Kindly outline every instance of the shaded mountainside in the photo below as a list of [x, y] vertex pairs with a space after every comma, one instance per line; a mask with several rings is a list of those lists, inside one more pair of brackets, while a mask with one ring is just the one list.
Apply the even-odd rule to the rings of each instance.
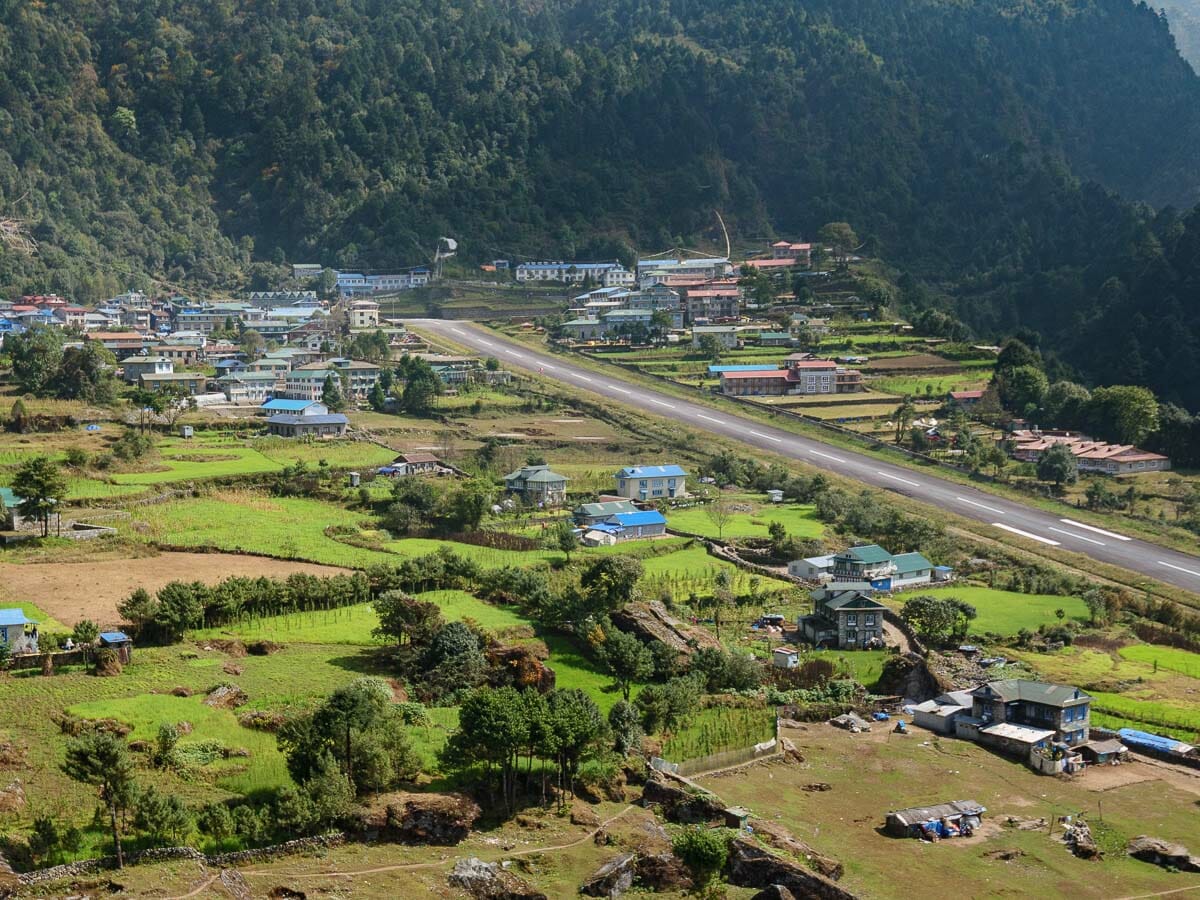
[[998, 308], [1051, 269], [1093, 270], [1132, 252], [1151, 228], [1148, 213], [1117, 198], [1189, 206], [1200, 197], [1200, 81], [1178, 54], [1164, 18], [1127, 0], [808, 0], [800, 5], [751, 0], [478, 0], [46, 1], [0, 0], [0, 210], [27, 218], [43, 252], [35, 261], [0, 252], [0, 293], [55, 288], [89, 299], [111, 292], [142, 273], [198, 287], [247, 283], [258, 261], [301, 259], [382, 268], [425, 261], [438, 234], [454, 234], [471, 260], [513, 255], [611, 256], [712, 235], [716, 207], [738, 235], [809, 234], [826, 221], [848, 219], [879, 254], [953, 297], [985, 297], [960, 314], [982, 328], [1018, 320], [1020, 305]]

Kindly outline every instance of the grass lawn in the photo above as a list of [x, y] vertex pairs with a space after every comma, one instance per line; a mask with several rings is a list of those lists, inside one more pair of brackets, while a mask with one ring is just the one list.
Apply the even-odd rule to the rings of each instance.
[[426, 772], [437, 772], [439, 766], [437, 755], [444, 746], [452, 733], [458, 728], [460, 710], [456, 707], [436, 707], [427, 709], [428, 726], [413, 726], [408, 732], [413, 748], [422, 760], [422, 769]]
[[909, 376], [889, 376], [873, 379], [870, 384], [875, 389], [902, 396], [907, 395], [919, 396], [926, 395], [937, 398], [942, 398], [950, 391], [979, 388], [987, 382], [987, 372], [977, 368], [972, 371]]
[[71, 714], [93, 719], [114, 718], [133, 727], [128, 740], [154, 741], [160, 725], [187, 722], [193, 727], [191, 733], [180, 737], [179, 750], [184, 754], [198, 749], [197, 745], [213, 742], [228, 750], [243, 749], [249, 751], [249, 757], [223, 758], [219, 751], [206, 753], [201, 759], [209, 760], [198, 767], [203, 776], [214, 779], [217, 785], [233, 793], [241, 794], [284, 786], [292, 783], [284, 758], [277, 748], [274, 734], [242, 727], [233, 711], [207, 707], [199, 696], [177, 697], [168, 695], [144, 695], [79, 703], [68, 708]]
[[1118, 652], [1122, 658], [1147, 664], [1155, 671], [1163, 669], [1181, 674], [1194, 679], [1200, 679], [1200, 655], [1181, 649], [1153, 645], [1137, 644], [1121, 648]]
[[[729, 538], [746, 537], [768, 537], [768, 525], [773, 521], [783, 524], [789, 535], [805, 538], [814, 538], [822, 536], [824, 526], [816, 517], [814, 507], [810, 505], [788, 504], [770, 504], [730, 497], [726, 504], [736, 507], [751, 506], [751, 510], [732, 512], [722, 536]], [[718, 530], [707, 514], [708, 504], [672, 511], [668, 515], [668, 527], [716, 539]]]
[[949, 585], [930, 589], [916, 588], [893, 598], [893, 606], [902, 606], [906, 596], [921, 594], [944, 597], [954, 597], [975, 606], [978, 616], [969, 626], [972, 633], [980, 634], [989, 632], [1004, 635], [1016, 634], [1022, 628], [1036, 630], [1039, 625], [1053, 625], [1058, 621], [1054, 611], [1060, 608], [1065, 611], [1065, 619], [1080, 622], [1090, 621], [1086, 605], [1077, 597], [1018, 593], [983, 587], [963, 585]]
[[20, 608], [27, 618], [37, 622], [40, 633], [70, 634], [72, 629], [50, 616], [33, 603], [25, 601], [0, 601], [0, 607], [5, 609]]
[[[653, 596], [663, 589], [670, 589], [677, 600], [685, 599], [690, 592], [711, 593], [718, 572], [728, 571], [732, 579], [732, 587], [736, 596], [748, 592], [751, 575], [726, 562], [710, 556], [701, 544], [691, 543], [683, 549], [664, 555], [643, 559], [644, 575], [642, 590], [647, 596]], [[794, 587], [789, 583], [763, 576], [759, 581], [759, 590], [765, 592]]]

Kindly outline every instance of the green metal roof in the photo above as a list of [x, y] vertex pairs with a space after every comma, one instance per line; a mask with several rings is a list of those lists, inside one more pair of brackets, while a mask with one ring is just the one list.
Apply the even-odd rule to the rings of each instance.
[[881, 563], [891, 560], [891, 554], [880, 546], [875, 544], [853, 547], [849, 548], [841, 555], [851, 557], [862, 563]]
[[990, 682], [972, 691], [972, 696], [985, 697], [988, 691], [1000, 697], [1004, 702], [1025, 701], [1060, 707], [1092, 700], [1090, 696], [1073, 686], [1024, 680], [1011, 679]]
[[919, 552], [910, 552], [895, 555], [892, 560], [897, 570], [897, 575], [903, 575], [914, 572], [933, 569], [932, 563]]
[[531, 474], [525, 478], [525, 483], [551, 483], [560, 482], [565, 483], [568, 479], [564, 476], [547, 469], [538, 471]]
[[831, 610], [848, 609], [886, 609], [885, 605], [869, 596], [859, 591], [848, 592], [830, 600], [822, 601], [822, 605]]

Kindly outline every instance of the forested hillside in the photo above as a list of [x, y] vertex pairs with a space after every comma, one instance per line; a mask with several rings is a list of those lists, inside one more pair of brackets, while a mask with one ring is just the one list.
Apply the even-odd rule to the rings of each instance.
[[928, 296], [980, 327], [1015, 323], [1050, 271], [1076, 271], [1081, 302], [1148, 233], [1147, 212], [1116, 197], [1189, 207], [1200, 194], [1200, 81], [1176, 52], [1165, 21], [1148, 7], [1119, 0], [823, 0], [784, 4], [755, 0], [499, 0], [219, 0], [215, 2], [84, 0], [0, 1], [0, 211], [27, 218], [42, 254], [31, 260], [0, 251], [0, 292], [58, 288], [88, 300], [143, 274], [201, 288], [245, 284], [254, 260], [302, 259], [378, 268], [425, 261], [438, 234], [454, 234], [468, 260], [503, 255], [605, 255], [685, 242], [711, 230], [716, 207], [738, 235], [810, 234], [825, 221], [850, 220], [876, 253], [930, 285]]

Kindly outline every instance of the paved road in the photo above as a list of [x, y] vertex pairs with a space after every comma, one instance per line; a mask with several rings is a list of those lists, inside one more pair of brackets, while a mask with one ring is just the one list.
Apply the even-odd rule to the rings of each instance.
[[560, 356], [534, 350], [464, 321], [415, 320], [411, 324], [502, 360], [506, 366], [535, 372], [567, 384], [758, 448], [787, 456], [875, 487], [889, 490], [991, 525], [1016, 537], [1075, 552], [1200, 594], [1200, 557], [1164, 548], [1153, 543], [1089, 525], [940, 478], [931, 471], [916, 471], [877, 459], [868, 454], [842, 449], [727, 412], [719, 411], [612, 376], [605, 376], [574, 364]]

